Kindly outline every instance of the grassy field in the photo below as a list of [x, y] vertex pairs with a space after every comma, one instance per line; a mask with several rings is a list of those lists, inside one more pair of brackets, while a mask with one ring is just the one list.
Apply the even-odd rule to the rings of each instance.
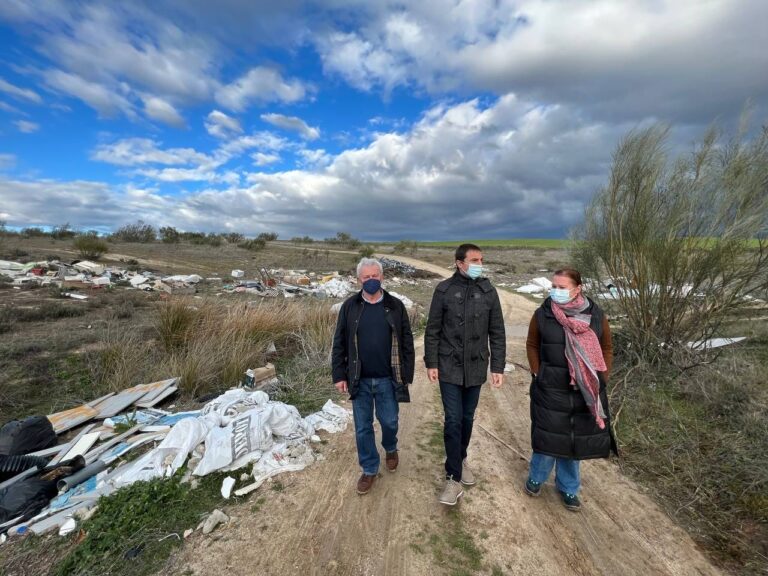
[[488, 239], [484, 240], [466, 240], [418, 242], [419, 246], [456, 248], [460, 243], [472, 243], [482, 248], [528, 249], [554, 249], [559, 250], [567, 248], [569, 241], [565, 239]]

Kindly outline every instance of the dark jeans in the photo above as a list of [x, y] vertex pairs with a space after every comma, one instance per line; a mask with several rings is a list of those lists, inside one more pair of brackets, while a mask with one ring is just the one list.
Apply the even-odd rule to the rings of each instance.
[[471, 437], [475, 410], [478, 404], [481, 386], [466, 387], [446, 382], [440, 381], [440, 389], [445, 416], [444, 429], [444, 440], [446, 455], [445, 467], [446, 476], [456, 481], [461, 481], [462, 463], [467, 456], [467, 449]]

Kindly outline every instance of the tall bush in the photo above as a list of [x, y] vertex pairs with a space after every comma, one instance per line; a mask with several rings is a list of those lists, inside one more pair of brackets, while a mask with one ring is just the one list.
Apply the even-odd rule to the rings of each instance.
[[621, 141], [614, 155], [608, 184], [594, 196], [582, 226], [575, 232], [574, 260], [591, 277], [609, 279], [616, 287], [617, 305], [626, 319], [621, 322], [632, 352], [646, 361], [655, 362], [686, 351], [686, 342], [703, 340], [716, 334], [723, 320], [743, 303], [744, 298], [766, 286], [768, 253], [768, 128], [749, 140], [742, 132], [726, 140], [718, 129], [710, 129], [690, 154], [671, 159], [667, 146], [669, 129], [661, 124], [632, 132]]

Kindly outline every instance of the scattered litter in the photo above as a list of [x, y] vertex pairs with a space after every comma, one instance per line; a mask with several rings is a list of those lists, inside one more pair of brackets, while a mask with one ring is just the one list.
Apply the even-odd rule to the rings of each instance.
[[235, 478], [229, 477], [229, 476], [223, 479], [221, 490], [221, 494], [223, 498], [228, 499], [230, 498], [232, 490], [236, 482]]
[[514, 363], [506, 363], [504, 369], [504, 373], [508, 373], [514, 371], [515, 371], [516, 368]]
[[231, 276], [234, 278], [243, 278], [245, 274], [243, 270], [235, 269], [231, 271]]
[[75, 530], [76, 526], [76, 521], [74, 518], [70, 517], [63, 523], [59, 529], [59, 536], [64, 536], [69, 534]]
[[335, 298], [343, 298], [353, 291], [352, 283], [336, 277], [333, 277], [321, 285], [322, 289], [327, 296]]
[[394, 291], [389, 292], [393, 297], [397, 298], [402, 301], [406, 309], [411, 309], [414, 305], [413, 301], [411, 300], [406, 296], [400, 294]]
[[206, 535], [211, 533], [219, 524], [229, 522], [229, 517], [219, 509], [215, 509], [203, 522], [199, 528], [202, 527], [202, 533]]
[[530, 283], [519, 287], [514, 290], [519, 293], [535, 294], [544, 292], [550, 289], [552, 285], [550, 280], [546, 278], [542, 277], [531, 279]]
[[69, 298], [77, 300], [87, 300], [89, 296], [70, 292], [66, 292], [62, 294], [62, 295]]
[[742, 341], [746, 339], [746, 337], [734, 337], [732, 338], [716, 338], [700, 341], [688, 342], [687, 347], [693, 350], [704, 350], [728, 346]]
[[244, 387], [252, 389], [256, 389], [261, 388], [276, 378], [276, 372], [273, 364], [269, 363], [263, 367], [255, 369], [248, 369], [245, 373]]
[[[0, 482], [0, 534], [42, 534], [55, 530], [64, 535], [75, 529], [78, 520], [93, 513], [98, 499], [135, 482], [171, 476], [186, 463], [190, 485], [198, 484], [192, 475], [201, 476], [217, 471], [238, 470], [251, 463], [251, 473], [239, 472], [224, 479], [220, 490], [224, 498], [253, 491], [266, 480], [282, 473], [299, 471], [322, 457], [314, 454], [312, 445], [321, 442], [318, 431], [341, 432], [351, 422], [351, 412], [329, 400], [320, 411], [303, 418], [294, 406], [271, 400], [265, 391], [242, 388], [231, 389], [211, 400], [200, 410], [172, 414], [154, 408], [136, 409], [142, 401], [153, 402], [175, 387], [177, 377], [135, 386], [62, 412], [34, 419], [48, 427], [47, 441], [22, 446], [25, 454], [44, 453], [53, 459], [46, 470], [42, 470], [48, 460], [32, 455], [9, 456], [4, 458], [23, 458], [31, 467], [24, 466], [7, 481]], [[275, 377], [274, 365], [248, 370], [255, 387]], [[232, 520], [219, 511], [214, 511], [202, 526], [207, 534], [220, 524]], [[126, 462], [118, 459], [132, 449], [153, 443], [147, 452], [135, 460]], [[58, 446], [49, 446], [57, 441], [56, 436], [76, 426], [82, 427], [77, 435]], [[0, 447], [4, 433], [20, 426], [11, 422], [0, 431]], [[105, 418], [101, 426], [85, 423], [94, 418]], [[249, 486], [234, 491], [237, 477]], [[116, 426], [131, 427], [122, 433], [113, 432]]]

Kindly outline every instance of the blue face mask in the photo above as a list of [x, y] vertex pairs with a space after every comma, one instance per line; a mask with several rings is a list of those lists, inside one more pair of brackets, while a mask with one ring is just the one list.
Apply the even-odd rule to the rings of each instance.
[[363, 282], [363, 289], [367, 294], [372, 295], [376, 294], [380, 290], [381, 286], [381, 280], [372, 278]]
[[551, 299], [555, 302], [559, 304], [566, 304], [572, 300], [569, 289], [565, 289], [551, 288], [549, 292]]
[[466, 273], [469, 278], [474, 279], [479, 278], [482, 274], [483, 270], [483, 266], [479, 264], [469, 264]]

